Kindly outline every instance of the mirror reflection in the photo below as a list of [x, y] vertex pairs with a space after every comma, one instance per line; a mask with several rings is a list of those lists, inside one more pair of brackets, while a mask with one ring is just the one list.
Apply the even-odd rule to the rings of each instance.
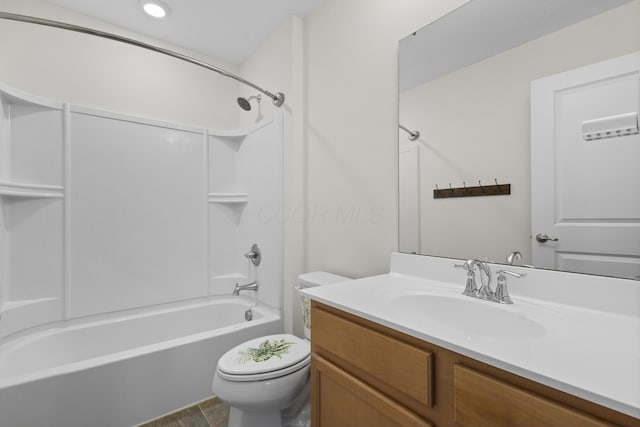
[[640, 170], [635, 163], [640, 156], [640, 137], [638, 133], [640, 48], [640, 0], [473, 0], [400, 41], [399, 57], [399, 220], [400, 252], [460, 258], [478, 258], [569, 271], [640, 279]]

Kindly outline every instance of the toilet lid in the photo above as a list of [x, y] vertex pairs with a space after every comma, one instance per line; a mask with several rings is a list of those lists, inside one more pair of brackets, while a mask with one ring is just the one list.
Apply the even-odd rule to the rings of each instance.
[[241, 344], [226, 352], [218, 361], [218, 370], [225, 374], [240, 376], [260, 374], [282, 370], [297, 364], [309, 358], [310, 352], [309, 342], [289, 334], [279, 334], [260, 337]]

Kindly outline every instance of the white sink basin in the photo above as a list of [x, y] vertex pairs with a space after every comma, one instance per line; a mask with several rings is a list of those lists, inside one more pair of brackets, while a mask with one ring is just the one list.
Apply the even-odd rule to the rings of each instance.
[[419, 324], [431, 323], [436, 322], [444, 326], [462, 331], [467, 336], [481, 336], [506, 339], [528, 339], [540, 337], [546, 335], [546, 329], [538, 323], [518, 313], [512, 311], [512, 308], [504, 305], [463, 296], [457, 297], [425, 294], [417, 295], [403, 295], [392, 298], [391, 305], [406, 317]]

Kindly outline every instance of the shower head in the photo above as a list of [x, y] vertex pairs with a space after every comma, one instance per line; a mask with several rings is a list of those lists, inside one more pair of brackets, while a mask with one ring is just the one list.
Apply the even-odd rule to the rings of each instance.
[[242, 97], [238, 97], [237, 100], [238, 104], [242, 109], [246, 111], [250, 111], [252, 107], [251, 108], [250, 100], [255, 99], [260, 103], [261, 99], [261, 95], [259, 93], [258, 95], [249, 97], [248, 98]]
[[241, 108], [246, 111], [250, 111], [251, 110], [251, 106], [249, 102], [246, 98], [242, 97], [238, 97], [237, 100], [238, 103]]

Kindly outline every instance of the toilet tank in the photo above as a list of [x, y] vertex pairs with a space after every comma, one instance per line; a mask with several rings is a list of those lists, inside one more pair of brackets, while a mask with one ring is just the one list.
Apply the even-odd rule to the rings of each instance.
[[[322, 271], [317, 271], [313, 272], [305, 273], [298, 276], [299, 289], [303, 289], [313, 287], [326, 285], [351, 280], [350, 278]], [[304, 333], [305, 338], [311, 339], [310, 299], [304, 296], [301, 296], [302, 316], [303, 317]]]

